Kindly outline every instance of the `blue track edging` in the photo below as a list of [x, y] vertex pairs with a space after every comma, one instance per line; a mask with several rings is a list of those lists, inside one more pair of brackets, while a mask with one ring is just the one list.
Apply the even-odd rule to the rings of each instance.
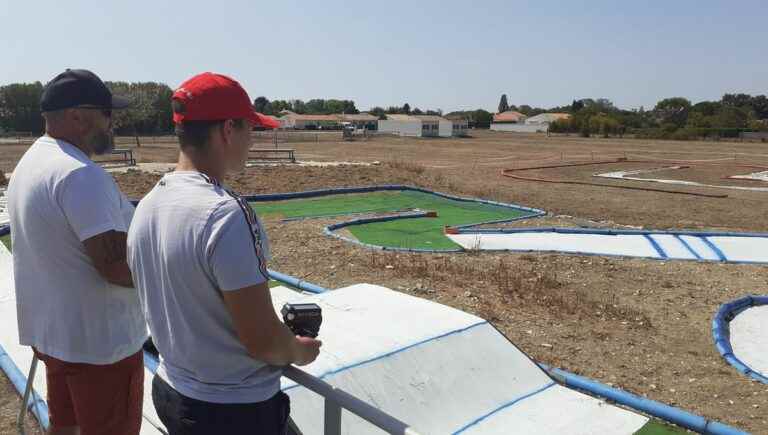
[[295, 288], [315, 294], [324, 293], [328, 291], [328, 289], [289, 275], [268, 269], [268, 274], [271, 279], [284, 283]]
[[560, 369], [551, 367], [540, 363], [539, 366], [554, 378], [570, 388], [587, 392], [593, 395], [605, 398], [620, 404], [677, 425], [700, 433], [714, 435], [747, 435], [748, 433], [741, 430], [671, 406], [602, 384], [598, 382]]
[[414, 186], [404, 185], [379, 185], [375, 186], [338, 188], [314, 190], [299, 192], [271, 194], [251, 195], [246, 195], [242, 197], [248, 201], [259, 202], [273, 201], [324, 196], [357, 193], [364, 193], [380, 191], [412, 191], [435, 195], [447, 199], [465, 202], [474, 202], [503, 207], [539, 214], [545, 214], [546, 212], [542, 210], [513, 204], [467, 197], [456, 196]]
[[741, 373], [751, 378], [763, 383], [768, 384], [768, 376], [752, 369], [740, 360], [734, 353], [730, 341], [730, 331], [729, 324], [738, 314], [751, 307], [764, 305], [768, 305], [768, 296], [763, 296], [749, 295], [721, 305], [712, 321], [712, 332], [716, 348], [725, 361]]

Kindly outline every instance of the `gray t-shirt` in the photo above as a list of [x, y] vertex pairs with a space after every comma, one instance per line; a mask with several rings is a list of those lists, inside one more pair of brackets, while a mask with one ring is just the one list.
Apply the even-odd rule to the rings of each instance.
[[221, 293], [255, 285], [268, 280], [266, 262], [269, 257], [268, 241], [261, 224], [248, 203], [205, 174], [186, 171], [167, 173], [138, 205], [128, 235], [128, 260], [154, 342], [162, 357], [157, 374], [183, 395], [199, 400], [217, 403], [252, 403], [268, 399], [278, 392], [281, 369], [252, 358], [240, 341]]

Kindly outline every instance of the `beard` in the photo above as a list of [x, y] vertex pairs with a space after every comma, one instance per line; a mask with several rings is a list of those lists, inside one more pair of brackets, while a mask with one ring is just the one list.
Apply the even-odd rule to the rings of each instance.
[[91, 148], [96, 155], [101, 155], [109, 153], [113, 151], [115, 146], [114, 143], [114, 135], [110, 132], [105, 132], [101, 131], [95, 133], [90, 137], [88, 141]]

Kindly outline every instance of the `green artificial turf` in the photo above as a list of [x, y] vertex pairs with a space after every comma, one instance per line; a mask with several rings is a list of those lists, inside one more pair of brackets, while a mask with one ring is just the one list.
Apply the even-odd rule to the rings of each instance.
[[428, 249], [454, 249], [459, 247], [443, 234], [444, 227], [515, 218], [534, 214], [530, 212], [477, 202], [457, 201], [422, 192], [406, 191], [378, 192], [358, 194], [330, 195], [316, 198], [251, 203], [257, 214], [265, 216], [276, 215], [285, 218], [303, 218], [365, 213], [389, 213], [416, 210], [437, 212], [438, 217], [407, 219], [351, 226], [347, 228], [360, 242], [389, 247]]
[[674, 426], [652, 419], [644, 426], [638, 431], [633, 435], [678, 435], [690, 433], [684, 429]]
[[8, 234], [7, 235], [0, 237], [0, 241], [7, 247], [9, 251], [12, 251], [12, 247], [11, 236], [12, 235]]

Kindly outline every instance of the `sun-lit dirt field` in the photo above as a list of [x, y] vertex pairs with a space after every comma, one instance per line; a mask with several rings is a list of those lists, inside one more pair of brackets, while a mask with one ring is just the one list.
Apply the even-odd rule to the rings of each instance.
[[[334, 220], [313, 220], [285, 223], [270, 217], [265, 220], [273, 248], [272, 268], [333, 289], [358, 282], [375, 283], [466, 310], [490, 320], [524, 351], [539, 360], [756, 433], [768, 433], [768, 385], [752, 382], [722, 361], [714, 347], [709, 327], [719, 304], [747, 294], [768, 294], [768, 266], [586, 257], [546, 254], [479, 253], [430, 255], [374, 252], [323, 236], [321, 228]], [[278, 146], [294, 148], [299, 161], [340, 161], [373, 163], [369, 166], [310, 167], [293, 165], [251, 167], [225, 181], [240, 193], [274, 193], [333, 187], [385, 184], [412, 184], [445, 192], [516, 203], [549, 211], [550, 215], [534, 222], [517, 222], [515, 226], [536, 225], [628, 226], [652, 229], [712, 229], [734, 231], [768, 231], [768, 192], [686, 186], [593, 177], [601, 172], [681, 166], [685, 168], [643, 174], [643, 178], [664, 178], [727, 186], [768, 187], [768, 183], [724, 178], [768, 168], [767, 143], [654, 141], [472, 132], [473, 137], [461, 139], [425, 139], [382, 137], [345, 143], [336, 132], [306, 135], [303, 142], [281, 142]], [[139, 162], [175, 162], [178, 150], [170, 137], [163, 141], [143, 139], [141, 147], [126, 139]], [[122, 189], [131, 197], [141, 198], [161, 176], [132, 170], [114, 175]], [[28, 145], [0, 145], [0, 169], [9, 173]], [[18, 410], [18, 400], [4, 384], [0, 398], [0, 433], [11, 427], [4, 410]], [[502, 176], [503, 170], [528, 178], [597, 184], [601, 186], [520, 180]], [[535, 169], [527, 168], [586, 163], [586, 165]], [[622, 186], [672, 191], [623, 190]], [[258, 147], [275, 146], [266, 139]], [[724, 196], [706, 197], [687, 193]], [[590, 164], [611, 160], [615, 163]]]

